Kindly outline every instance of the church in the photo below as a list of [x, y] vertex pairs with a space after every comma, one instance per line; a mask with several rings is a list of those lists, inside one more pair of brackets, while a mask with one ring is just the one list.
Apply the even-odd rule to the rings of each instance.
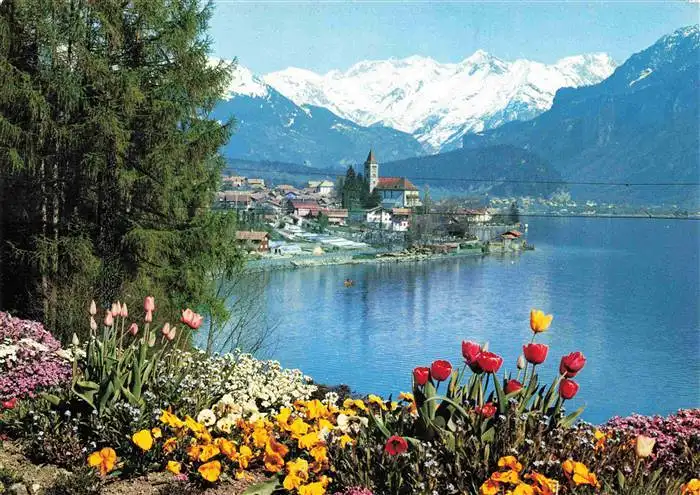
[[369, 154], [364, 164], [364, 175], [369, 184], [370, 193], [376, 189], [379, 193], [383, 207], [388, 208], [409, 208], [421, 206], [421, 202], [418, 188], [405, 177], [379, 177], [379, 164], [372, 149], [371, 148]]

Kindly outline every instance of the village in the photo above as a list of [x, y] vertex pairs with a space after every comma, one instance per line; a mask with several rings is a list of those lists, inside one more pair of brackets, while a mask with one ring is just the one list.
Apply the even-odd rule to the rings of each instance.
[[470, 253], [515, 251], [530, 248], [523, 239], [517, 211], [506, 215], [487, 207], [468, 208], [452, 204], [421, 199], [421, 191], [406, 177], [382, 177], [375, 152], [371, 149], [363, 165], [363, 174], [358, 174], [356, 179], [365, 189], [364, 205], [349, 197], [347, 178], [341, 177], [333, 181], [328, 179], [309, 181], [302, 186], [287, 184], [270, 184], [263, 179], [236, 175], [223, 176], [223, 190], [217, 194], [216, 210], [235, 210], [239, 219], [238, 241], [250, 254], [270, 260], [277, 258], [330, 257], [367, 261], [373, 259], [397, 260], [422, 258], [434, 255], [456, 254], [466, 250]]

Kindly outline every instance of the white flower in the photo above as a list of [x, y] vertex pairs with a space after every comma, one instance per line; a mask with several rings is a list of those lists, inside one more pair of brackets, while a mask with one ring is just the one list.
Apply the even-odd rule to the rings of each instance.
[[209, 426], [214, 425], [217, 421], [216, 415], [212, 410], [208, 409], [204, 409], [197, 415], [197, 421], [205, 425], [205, 426]]
[[229, 416], [227, 416], [218, 420], [216, 424], [217, 428], [221, 431], [225, 433], [230, 433], [235, 423]]

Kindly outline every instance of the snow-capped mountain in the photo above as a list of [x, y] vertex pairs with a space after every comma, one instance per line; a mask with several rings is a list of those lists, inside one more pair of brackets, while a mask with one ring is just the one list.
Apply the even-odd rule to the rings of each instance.
[[235, 131], [222, 152], [229, 158], [259, 161], [272, 161], [305, 164], [318, 168], [329, 168], [361, 162], [371, 146], [381, 146], [385, 160], [394, 160], [423, 154], [422, 145], [411, 135], [389, 127], [378, 125], [366, 127], [340, 117], [325, 108], [309, 105], [297, 105], [268, 85], [244, 66], [237, 65], [233, 71], [231, 83], [222, 99], [213, 109], [213, 116], [223, 121], [233, 118], [235, 122]]
[[440, 63], [428, 57], [414, 56], [408, 58], [358, 62], [345, 72], [335, 70], [323, 75], [293, 67], [263, 76], [264, 81], [298, 105], [312, 105], [325, 108], [339, 116], [363, 126], [379, 124], [412, 134], [429, 152], [457, 148], [463, 135], [497, 127], [506, 122], [533, 118], [550, 108], [556, 91], [563, 87], [578, 87], [598, 83], [612, 73], [617, 64], [606, 54], [600, 53], [567, 57], [551, 65], [527, 60], [504, 61], [480, 49], [460, 63]]

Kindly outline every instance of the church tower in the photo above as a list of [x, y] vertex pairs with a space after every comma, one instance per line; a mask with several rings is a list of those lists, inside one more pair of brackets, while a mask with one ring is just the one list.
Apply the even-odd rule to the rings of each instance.
[[371, 148], [367, 159], [364, 164], [364, 175], [369, 184], [369, 191], [372, 192], [377, 185], [378, 181], [379, 173], [379, 165], [375, 157], [374, 153]]

